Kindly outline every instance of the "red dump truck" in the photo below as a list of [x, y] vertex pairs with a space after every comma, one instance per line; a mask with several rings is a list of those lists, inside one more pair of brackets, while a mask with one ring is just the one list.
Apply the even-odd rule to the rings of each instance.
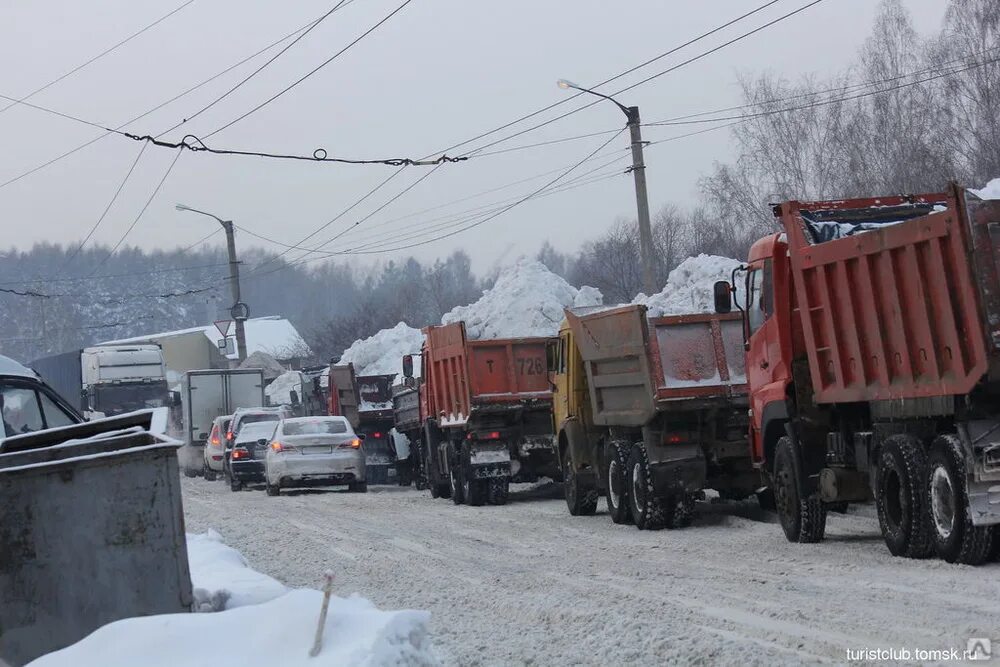
[[[410, 380], [395, 392], [396, 428], [421, 450], [425, 479], [434, 497], [451, 497], [456, 504], [505, 504], [511, 481], [532, 481], [543, 475], [558, 478], [558, 466], [553, 448], [552, 393], [546, 370], [546, 347], [551, 338], [468, 340], [463, 322], [427, 327], [421, 357], [421, 378], [419, 383]], [[404, 375], [412, 377], [412, 359], [404, 359]]]
[[645, 306], [634, 305], [609, 309], [567, 310], [559, 341], [550, 357], [556, 394], [554, 410], [567, 504], [572, 515], [594, 514], [600, 493], [605, 493], [610, 514], [615, 523], [634, 522], [640, 529], [679, 528], [692, 522], [695, 500], [709, 487], [725, 498], [739, 499], [763, 491], [760, 474], [753, 469], [746, 444], [747, 400], [741, 319], [738, 314], [693, 314], [648, 319]]
[[[827, 510], [833, 505], [875, 499], [881, 531], [892, 554], [909, 557], [938, 556], [950, 562], [978, 564], [989, 558], [1000, 514], [1000, 202], [981, 201], [970, 192], [955, 186], [940, 194], [831, 201], [786, 201], [773, 209], [784, 231], [761, 239], [750, 248], [745, 311], [753, 460], [772, 478], [781, 524], [789, 541], [816, 542], [824, 537]], [[716, 310], [728, 310], [727, 292], [718, 290]]]
[[357, 376], [353, 364], [341, 365], [331, 365], [329, 377], [328, 414], [346, 417], [358, 434], [364, 436], [363, 446], [366, 456], [366, 479], [369, 484], [387, 484], [396, 480], [396, 458], [390, 432], [393, 427], [392, 386], [395, 374]]

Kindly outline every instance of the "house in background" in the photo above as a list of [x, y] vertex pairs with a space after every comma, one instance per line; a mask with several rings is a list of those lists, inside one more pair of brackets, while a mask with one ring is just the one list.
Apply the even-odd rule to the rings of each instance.
[[[152, 343], [159, 344], [163, 352], [164, 362], [167, 369], [168, 381], [171, 385], [178, 383], [184, 371], [213, 368], [227, 368], [235, 365], [238, 357], [235, 348], [235, 325], [231, 322], [225, 340], [215, 325], [200, 326], [175, 331], [155, 333], [123, 339], [102, 342], [97, 345]], [[288, 367], [297, 368], [301, 366], [302, 360], [310, 354], [309, 348], [289, 320], [276, 316], [247, 319], [245, 325], [248, 360], [256, 353], [266, 354]], [[222, 339], [229, 343], [220, 349]]]

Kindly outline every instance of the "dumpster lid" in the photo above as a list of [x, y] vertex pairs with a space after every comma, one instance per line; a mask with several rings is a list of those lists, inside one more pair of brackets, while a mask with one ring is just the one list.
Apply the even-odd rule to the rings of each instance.
[[144, 431], [160, 435], [172, 442], [176, 442], [178, 446], [182, 443], [166, 438], [167, 408], [156, 408], [154, 409], [142, 410], [67, 426], [53, 428], [10, 437], [0, 441], [0, 454], [47, 447], [73, 440], [80, 440], [137, 427]]

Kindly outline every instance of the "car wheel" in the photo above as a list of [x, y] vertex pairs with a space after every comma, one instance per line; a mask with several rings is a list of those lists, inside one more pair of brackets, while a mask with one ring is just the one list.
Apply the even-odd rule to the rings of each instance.
[[349, 491], [356, 493], [367, 493], [368, 487], [367, 481], [362, 482], [357, 482], [349, 484]]
[[230, 487], [232, 492], [237, 492], [242, 490], [244, 484], [239, 480], [234, 478], [230, 480]]
[[205, 481], [216, 481], [216, 474], [207, 464], [204, 467], [203, 474]]
[[276, 485], [266, 484], [266, 492], [268, 496], [280, 496], [280, 487]]

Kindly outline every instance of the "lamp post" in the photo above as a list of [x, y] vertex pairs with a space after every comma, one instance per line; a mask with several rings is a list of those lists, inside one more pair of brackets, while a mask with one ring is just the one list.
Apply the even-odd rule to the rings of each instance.
[[630, 132], [632, 157], [633, 159], [632, 170], [635, 186], [638, 220], [643, 289], [649, 295], [659, 292], [655, 277], [653, 255], [653, 244], [648, 199], [639, 110], [637, 106], [627, 107], [610, 96], [583, 87], [561, 78], [556, 84], [564, 90], [573, 89], [608, 100], [613, 103], [625, 114]]
[[241, 363], [246, 360], [247, 355], [245, 331], [245, 321], [248, 316], [247, 305], [241, 302], [241, 295], [239, 273], [239, 263], [236, 253], [233, 221], [224, 220], [213, 214], [192, 208], [182, 204], [176, 204], [176, 210], [193, 212], [213, 218], [221, 224], [226, 234], [228, 251], [231, 288], [233, 304], [230, 310], [230, 315], [235, 322], [238, 359]]

